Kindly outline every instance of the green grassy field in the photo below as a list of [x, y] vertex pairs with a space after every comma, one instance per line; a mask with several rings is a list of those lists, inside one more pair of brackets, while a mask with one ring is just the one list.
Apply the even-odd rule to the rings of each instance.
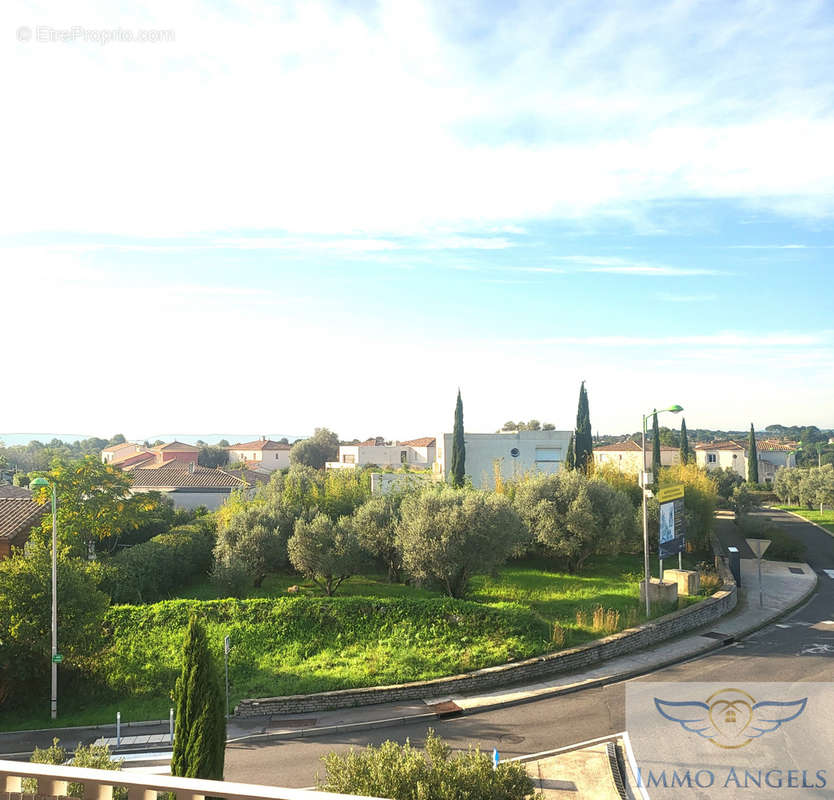
[[[192, 607], [199, 609], [220, 662], [220, 644], [227, 633], [235, 646], [230, 661], [232, 699], [319, 691], [429, 679], [524, 658], [586, 642], [645, 620], [638, 594], [643, 559], [640, 555], [590, 559], [581, 575], [556, 572], [540, 561], [515, 562], [500, 568], [494, 576], [477, 576], [465, 601], [450, 600], [435, 590], [388, 583], [382, 575], [356, 576], [343, 584], [336, 599], [323, 598], [295, 575], [272, 576], [245, 601], [219, 598], [208, 580], [182, 592], [182, 599], [145, 606], [116, 606], [108, 613], [109, 646], [101, 658], [94, 691], [90, 680], [77, 681], [77, 690], [64, 692], [58, 725], [77, 725], [112, 721], [119, 709], [123, 721], [166, 718], [179, 661], [184, 627]], [[47, 702], [38, 702], [38, 712], [7, 710], [0, 724], [4, 730], [50, 726]], [[287, 595], [288, 586], [300, 585], [300, 595]], [[685, 566], [693, 567], [701, 558], [687, 557]], [[593, 612], [601, 605], [608, 617]], [[685, 598], [680, 605], [696, 602], [696, 598]], [[658, 615], [672, 609], [655, 609]]]
[[816, 523], [820, 525], [834, 536], [834, 509], [824, 509], [821, 513], [818, 509], [812, 510], [805, 507], [782, 505], [773, 506], [782, 510], [790, 511], [808, 520]]

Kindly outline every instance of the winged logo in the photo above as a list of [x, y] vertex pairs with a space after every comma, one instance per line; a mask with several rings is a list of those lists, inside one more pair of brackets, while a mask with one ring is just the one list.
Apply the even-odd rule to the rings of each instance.
[[775, 731], [783, 724], [797, 718], [805, 709], [808, 697], [793, 701], [757, 701], [741, 689], [721, 689], [709, 697], [706, 702], [696, 701], [669, 701], [654, 697], [654, 703], [659, 713], [665, 718], [681, 725], [685, 730], [703, 737], [718, 747], [729, 749], [741, 748], [765, 734]]

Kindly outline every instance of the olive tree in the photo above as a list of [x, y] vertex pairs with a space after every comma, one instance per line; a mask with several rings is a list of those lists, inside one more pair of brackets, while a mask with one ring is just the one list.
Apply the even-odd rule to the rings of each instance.
[[553, 475], [533, 475], [520, 482], [516, 490], [515, 505], [521, 517], [527, 525], [535, 541], [548, 553], [563, 560], [570, 572], [579, 571], [588, 557], [595, 554], [619, 552], [635, 528], [634, 509], [627, 495], [601, 479], [588, 479], [581, 471], [566, 471]]
[[792, 504], [799, 504], [800, 485], [807, 472], [806, 470], [793, 468], [780, 467], [775, 473], [772, 487], [774, 492], [783, 503]]
[[402, 504], [396, 540], [402, 555], [404, 569], [414, 578], [421, 581], [437, 581], [451, 597], [463, 597], [472, 575], [491, 571], [524, 546], [525, 528], [506, 496], [465, 488], [456, 490], [446, 485], [406, 497]]
[[399, 520], [402, 495], [397, 492], [385, 495], [375, 495], [358, 508], [354, 516], [354, 522], [360, 543], [364, 550], [379, 560], [387, 570], [389, 581], [397, 582], [401, 579], [402, 557], [397, 541], [397, 525]]
[[287, 532], [293, 521], [279, 508], [272, 508], [262, 505], [257, 505], [238, 512], [218, 529], [217, 542], [214, 549], [215, 563], [214, 580], [231, 590], [241, 571], [250, 577], [255, 587], [260, 587], [265, 577], [287, 565]]
[[327, 461], [334, 461], [338, 455], [339, 441], [338, 436], [326, 428], [316, 428], [312, 437], [295, 442], [290, 451], [290, 460], [292, 464], [302, 464], [317, 469], [323, 469]]
[[340, 584], [361, 570], [363, 554], [351, 517], [341, 517], [335, 522], [327, 515], [319, 513], [309, 522], [303, 518], [296, 520], [294, 533], [288, 543], [289, 558], [294, 568], [316, 584], [328, 596], [332, 596]]
[[825, 505], [834, 506], [834, 465], [826, 464], [821, 467], [810, 468], [800, 482], [799, 491], [800, 502], [808, 508], [818, 506], [821, 514]]

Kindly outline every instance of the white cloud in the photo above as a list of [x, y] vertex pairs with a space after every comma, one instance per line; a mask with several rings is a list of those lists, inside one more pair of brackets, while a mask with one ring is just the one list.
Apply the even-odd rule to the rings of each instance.
[[675, 267], [634, 264], [626, 266], [593, 267], [588, 269], [589, 272], [600, 273], [605, 273], [625, 275], [669, 277], [702, 276], [725, 274], [719, 271], [709, 269], [693, 268], [683, 268]]
[[588, 336], [569, 336], [532, 340], [518, 340], [516, 344], [561, 345], [582, 345], [594, 347], [640, 347], [644, 346], [663, 347], [683, 346], [688, 347], [782, 347], [832, 345], [832, 335], [827, 332], [812, 334], [792, 332], [762, 333], [725, 331], [713, 334], [695, 335], [683, 335], [634, 336], [624, 335]]
[[390, 0], [365, 13], [315, 0], [277, 5], [256, 0], [242, 7], [215, 6], [191, 0], [176, 5], [155, 0], [128, 9], [80, 0], [50, 9], [11, 1], [0, 12], [4, 30], [36, 25], [175, 29], [176, 41], [156, 44], [12, 43], [0, 53], [0, 69], [18, 78], [6, 87], [5, 105], [16, 121], [1, 132], [6, 166], [0, 203], [0, 231], [69, 230], [171, 234], [244, 228], [373, 235], [406, 234], [451, 226], [466, 230], [508, 229], [536, 218], [583, 219], [606, 213], [641, 220], [654, 202], [722, 197], [793, 215], [824, 216], [834, 213], [832, 78], [832, 22], [817, 2], [793, 2], [789, 19], [778, 4], [752, 9], [744, 3], [721, 10], [686, 2], [658, 9], [634, 3], [522, 6], [502, 14], [478, 6], [465, 10]]

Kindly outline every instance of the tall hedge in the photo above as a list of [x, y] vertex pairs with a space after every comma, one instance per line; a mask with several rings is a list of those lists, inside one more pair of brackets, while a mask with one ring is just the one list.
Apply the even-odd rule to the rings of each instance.
[[146, 542], [122, 551], [103, 564], [100, 588], [109, 594], [114, 604], [154, 602], [172, 595], [176, 590], [209, 572], [213, 562], [212, 550], [216, 539], [210, 523], [201, 519], [194, 523], [173, 528], [167, 533], [156, 536]]

